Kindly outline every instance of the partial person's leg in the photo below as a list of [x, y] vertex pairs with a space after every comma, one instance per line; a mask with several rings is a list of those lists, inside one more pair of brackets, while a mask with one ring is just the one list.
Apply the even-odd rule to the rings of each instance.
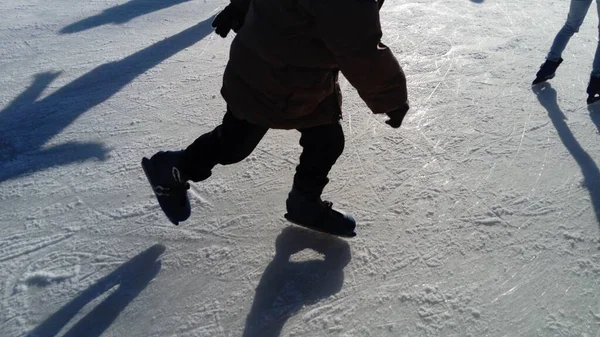
[[321, 195], [329, 180], [328, 175], [332, 167], [343, 152], [345, 142], [342, 126], [338, 123], [299, 130], [302, 134], [300, 141], [303, 151], [300, 157], [300, 162], [296, 169], [293, 187], [286, 202], [287, 210], [286, 218], [296, 224], [316, 230], [336, 235], [352, 237], [356, 235], [354, 231], [356, 223], [352, 217], [341, 213], [332, 208], [332, 203], [321, 200]]
[[572, 36], [579, 31], [579, 29], [582, 24], [592, 2], [592, 0], [571, 0], [569, 13], [566, 22], [556, 36], [546, 58], [551, 61], [556, 61], [560, 60], [563, 52]]
[[[593, 63], [592, 70], [590, 78], [586, 92], [588, 93], [587, 103], [590, 104], [594, 103], [600, 100], [600, 43], [597, 45]], [[597, 1], [597, 11], [600, 16], [600, 2]], [[598, 26], [599, 36], [600, 38], [600, 23]]]
[[[591, 76], [594, 77], [600, 77], [600, 41], [599, 39], [599, 43], [597, 45], [594, 58]], [[596, 3], [597, 7], [597, 11], [600, 19], [600, 1], [597, 0]], [[600, 39], [600, 23], [599, 21], [598, 28], [598, 38]]]
[[339, 123], [320, 126], [299, 130], [301, 134], [300, 144], [303, 148], [299, 164], [296, 169], [296, 173], [294, 177], [294, 188], [306, 194], [314, 196], [318, 198], [329, 181], [328, 175], [332, 167], [344, 150], [345, 140], [343, 130]]
[[251, 153], [266, 133], [268, 129], [238, 119], [228, 110], [223, 119], [223, 123], [212, 131], [200, 136], [196, 141], [183, 151], [162, 151], [155, 154], [150, 159], [144, 158], [141, 163], [145, 173], [153, 189], [161, 208], [170, 221], [176, 225], [180, 222], [184, 221], [191, 215], [191, 209], [187, 191], [189, 187], [188, 180], [199, 181], [207, 179], [211, 174], [212, 168], [217, 164], [227, 165], [241, 161]]
[[182, 156], [181, 165], [182, 172], [188, 179], [196, 182], [204, 180], [210, 176], [212, 168], [217, 164], [226, 165], [236, 163], [241, 161], [251, 154], [269, 129], [235, 118], [229, 109], [223, 119], [222, 124], [218, 126], [212, 131], [201, 136], [185, 149]]
[[555, 38], [549, 52], [546, 57], [546, 61], [541, 65], [539, 70], [536, 74], [536, 78], [533, 82], [533, 85], [547, 81], [555, 77], [555, 73], [557, 69], [562, 62], [562, 54], [566, 47], [570, 39], [579, 29], [591, 4], [592, 0], [571, 0], [569, 13], [566, 22]]

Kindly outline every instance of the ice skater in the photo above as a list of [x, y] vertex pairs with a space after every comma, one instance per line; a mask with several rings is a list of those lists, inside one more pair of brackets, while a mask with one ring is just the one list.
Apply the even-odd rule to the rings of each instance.
[[177, 224], [190, 217], [190, 205], [187, 193], [188, 181], [199, 182], [209, 178], [216, 164], [227, 165], [242, 161], [252, 152], [269, 129], [297, 130], [301, 133], [300, 144], [303, 148], [293, 181], [293, 185], [286, 202], [288, 220], [302, 226], [340, 236], [354, 236], [356, 223], [353, 218], [332, 208], [332, 203], [320, 199], [327, 182], [330, 170], [344, 149], [344, 135], [341, 123], [341, 93], [338, 82], [339, 70], [357, 90], [360, 96], [374, 113], [388, 115], [386, 123], [398, 129], [409, 109], [405, 74], [390, 49], [379, 41], [382, 35], [379, 13], [380, 4], [374, 1], [356, 0], [303, 1], [289, 0], [251, 0], [233, 0], [213, 21], [216, 33], [224, 37], [232, 30], [237, 33], [232, 43], [221, 90], [227, 106], [221, 125], [198, 138], [184, 150], [159, 152], [142, 160], [142, 165], [162, 209], [172, 223]]
[[[594, 0], [571, 0], [570, 4], [570, 8], [566, 22], [555, 38], [545, 61], [541, 66], [536, 75], [536, 79], [533, 81], [533, 85], [544, 82], [553, 78], [558, 67], [563, 62], [562, 54], [572, 36], [579, 31], [579, 29], [582, 24], [590, 6]], [[591, 104], [600, 100], [600, 43], [596, 49], [592, 70], [587, 90], [588, 97], [586, 103]], [[600, 2], [596, 1], [598, 13], [600, 14]]]

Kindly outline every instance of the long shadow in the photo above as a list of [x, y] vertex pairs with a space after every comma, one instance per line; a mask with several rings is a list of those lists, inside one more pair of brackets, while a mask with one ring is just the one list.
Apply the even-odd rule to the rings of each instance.
[[[247, 319], [243, 337], [278, 337], [286, 321], [300, 310], [303, 306], [315, 303], [340, 291], [344, 280], [344, 267], [352, 260], [349, 245], [344, 241], [334, 237], [318, 234], [296, 227], [288, 227], [281, 232], [276, 241], [276, 253], [275, 257], [265, 270], [258, 286], [252, 307]], [[311, 249], [323, 255], [324, 260], [315, 260], [298, 262], [290, 261], [292, 255], [305, 249]]]
[[165, 250], [165, 246], [156, 244], [119, 267], [110, 274], [104, 277], [61, 308], [29, 333], [27, 337], [55, 337], [82, 308], [99, 296], [118, 285], [118, 288], [71, 328], [63, 336], [74, 337], [78, 336], [95, 337], [101, 336], [111, 325], [118, 316], [133, 299], [138, 296], [156, 276], [161, 268], [161, 263], [158, 259]]
[[[59, 133], [81, 115], [90, 109], [106, 101], [143, 73], [182, 50], [198, 42], [212, 32], [211, 17], [173, 36], [156, 43], [121, 60], [102, 65], [69, 83], [43, 99], [38, 100], [42, 93], [60, 73], [42, 73], [35, 76], [30, 87], [21, 94], [0, 112], [0, 182], [55, 166], [95, 158], [103, 160], [109, 151], [100, 143], [85, 143], [71, 142], [48, 149], [42, 148], [50, 139]], [[25, 154], [27, 158], [17, 158]]]
[[[558, 133], [559, 136], [564, 145], [579, 165], [584, 178], [584, 185], [588, 190], [596, 217], [600, 226], [600, 170], [597, 165], [587, 152], [582, 148], [565, 122], [566, 118], [559, 106], [557, 100], [557, 93], [548, 82], [532, 88], [542, 106], [546, 109], [551, 120]], [[596, 117], [592, 117], [597, 125], [599, 123]]]
[[131, 0], [131, 1], [105, 10], [100, 14], [87, 18], [64, 27], [60, 32], [63, 34], [67, 34], [79, 32], [101, 26], [107, 24], [123, 24], [137, 17], [157, 11], [186, 2], [191, 0]]

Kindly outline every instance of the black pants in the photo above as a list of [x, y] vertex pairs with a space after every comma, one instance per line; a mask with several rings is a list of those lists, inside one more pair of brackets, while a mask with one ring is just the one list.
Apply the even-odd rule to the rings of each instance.
[[[217, 126], [214, 130], [199, 137], [185, 150], [181, 165], [182, 172], [193, 181], [201, 181], [207, 179], [211, 174], [211, 170], [216, 164], [227, 165], [239, 162], [251, 154], [268, 130], [269, 129], [235, 118], [229, 109], [224, 117], [221, 125]], [[302, 192], [316, 196], [320, 196], [324, 188], [329, 181], [328, 174], [330, 170], [343, 151], [345, 141], [342, 126], [338, 123], [297, 130], [301, 133], [300, 145], [304, 148], [294, 177], [294, 188]]]

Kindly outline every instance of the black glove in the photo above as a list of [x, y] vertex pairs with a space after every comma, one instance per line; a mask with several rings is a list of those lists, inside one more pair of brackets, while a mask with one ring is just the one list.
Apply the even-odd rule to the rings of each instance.
[[212, 27], [214, 27], [216, 34], [220, 35], [221, 37], [225, 38], [231, 30], [237, 33], [239, 29], [243, 26], [245, 17], [245, 13], [242, 13], [231, 4], [224, 8], [215, 18], [212, 23]]
[[401, 125], [403, 120], [407, 113], [410, 108], [407, 100], [403, 106], [399, 108], [386, 113], [387, 114], [389, 118], [386, 122], [389, 125], [393, 128], [399, 128]]

